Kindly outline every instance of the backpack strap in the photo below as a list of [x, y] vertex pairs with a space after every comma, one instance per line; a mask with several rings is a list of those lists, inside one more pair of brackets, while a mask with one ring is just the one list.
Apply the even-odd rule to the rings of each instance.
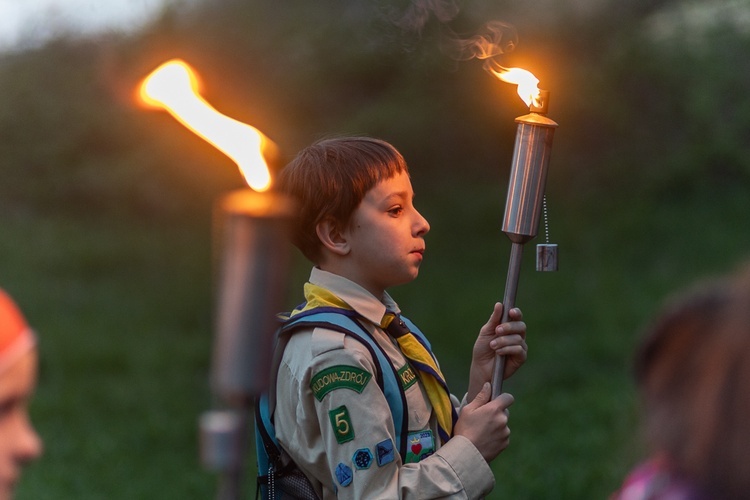
[[409, 329], [409, 330], [425, 347], [431, 356], [436, 360], [436, 359], [432, 351], [431, 344], [427, 338], [412, 321], [407, 318], [403, 316], [399, 315], [399, 316], [405, 323]]
[[407, 450], [408, 424], [408, 412], [406, 396], [397, 371], [384, 350], [375, 340], [362, 322], [359, 315], [355, 311], [332, 307], [321, 307], [299, 313], [293, 317], [282, 327], [282, 331], [320, 327], [340, 332], [353, 338], [361, 343], [369, 352], [377, 368], [375, 375], [376, 382], [385, 396], [393, 419], [399, 453], [405, 459]]
[[[397, 371], [383, 349], [372, 337], [370, 333], [360, 320], [360, 316], [355, 311], [332, 307], [320, 307], [301, 312], [285, 321], [277, 332], [271, 376], [268, 393], [261, 397], [256, 406], [256, 433], [261, 438], [256, 440], [256, 447], [259, 457], [259, 464], [264, 463], [264, 470], [268, 470], [270, 457], [274, 455], [277, 464], [281, 464], [282, 451], [276, 439], [273, 418], [275, 407], [275, 399], [277, 374], [283, 352], [292, 334], [298, 330], [321, 327], [342, 333], [359, 341], [369, 352], [377, 368], [375, 378], [378, 385], [385, 396], [393, 419], [398, 450], [402, 458], [406, 458], [408, 430], [408, 412], [406, 396]], [[408, 325], [418, 331], [410, 321]], [[420, 331], [419, 338], [426, 341]]]

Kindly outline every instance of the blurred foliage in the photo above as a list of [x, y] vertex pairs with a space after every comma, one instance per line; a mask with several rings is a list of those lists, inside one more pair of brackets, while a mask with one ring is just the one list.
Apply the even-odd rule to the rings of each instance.
[[[152, 23], [133, 33], [59, 37], [36, 47], [0, 54], [0, 226], [0, 283], [16, 295], [43, 337], [42, 378], [34, 415], [48, 441], [45, 461], [31, 469], [20, 498], [112, 498], [112, 487], [126, 498], [197, 498], [214, 489], [211, 476], [198, 474], [195, 428], [198, 413], [210, 405], [207, 383], [211, 314], [211, 207], [219, 194], [244, 184], [234, 164], [163, 112], [141, 108], [134, 97], [139, 81], [167, 58], [184, 58], [201, 74], [204, 97], [221, 112], [259, 128], [280, 146], [286, 160], [315, 139], [328, 135], [365, 134], [391, 140], [409, 161], [420, 208], [432, 224], [428, 257], [418, 282], [393, 292], [406, 311], [430, 333], [449, 378], [462, 387], [474, 333], [502, 292], [509, 245], [499, 229], [515, 132], [514, 118], [527, 112], [513, 88], [491, 77], [477, 60], [456, 61], [444, 49], [452, 36], [470, 37], [489, 20], [502, 20], [516, 27], [520, 43], [501, 63], [530, 69], [551, 92], [550, 117], [558, 122], [547, 189], [553, 242], [561, 243], [561, 273], [535, 275], [531, 256], [525, 261], [518, 301], [525, 311], [533, 352], [522, 374], [512, 380], [514, 446], [495, 463], [499, 491], [513, 498], [602, 498], [615, 488], [639, 453], [634, 395], [627, 364], [639, 329], [666, 294], [700, 276], [730, 269], [747, 253], [750, 235], [743, 227], [748, 210], [750, 106], [747, 99], [749, 32], [735, 13], [743, 2], [613, 1], [539, 2], [266, 0], [169, 3]], [[293, 281], [297, 286], [308, 270], [300, 259]]]
[[[548, 1], [534, 6], [516, 2], [464, 3], [450, 22], [441, 22], [427, 11], [416, 29], [405, 29], [407, 16], [420, 19], [401, 2], [286, 2], [281, 7], [269, 1], [226, 1], [219, 3], [170, 4], [155, 21], [137, 34], [55, 39], [37, 49], [3, 55], [0, 62], [4, 104], [0, 113], [0, 171], [9, 181], [0, 188], [4, 205], [18, 208], [42, 197], [48, 209], [87, 213], [94, 211], [173, 215], [201, 211], [215, 193], [241, 182], [231, 162], [187, 132], [166, 113], [138, 108], [134, 92], [140, 78], [168, 58], [181, 57], [194, 66], [203, 79], [205, 97], [220, 111], [256, 126], [278, 143], [287, 157], [321, 136], [345, 133], [379, 135], [402, 149], [422, 183], [460, 171], [462, 177], [493, 181], [508, 167], [514, 131], [513, 117], [526, 113], [511, 87], [489, 76], [478, 61], [454, 61], [443, 50], [451, 35], [470, 36], [489, 20], [500, 19], [515, 25], [519, 35], [518, 49], [503, 56], [502, 64], [530, 68], [552, 92], [550, 116], [560, 123], [551, 188], [578, 197], [582, 191], [605, 191], [627, 178], [658, 191], [660, 185], [705, 183], [744, 181], [748, 158], [742, 139], [750, 121], [750, 106], [741, 98], [749, 70], [742, 63], [749, 37], [718, 22], [705, 33], [675, 31], [662, 40], [646, 24], [670, 2], [635, 2], [614, 6], [580, 4], [575, 8]], [[424, 2], [427, 8], [442, 2]]]

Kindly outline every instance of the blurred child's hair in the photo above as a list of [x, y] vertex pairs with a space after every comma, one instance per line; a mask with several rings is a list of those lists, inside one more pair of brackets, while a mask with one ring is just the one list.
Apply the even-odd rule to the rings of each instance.
[[635, 373], [644, 406], [647, 437], [655, 451], [665, 452], [677, 472], [695, 480], [705, 489], [716, 495], [711, 498], [744, 498], [750, 490], [750, 463], [747, 447], [750, 442], [750, 294], [750, 267], [731, 276], [706, 282], [675, 297], [665, 306], [647, 332], [637, 351], [635, 362]]
[[310, 261], [317, 264], [321, 255], [321, 244], [315, 229], [320, 222], [329, 219], [342, 229], [349, 224], [351, 216], [368, 191], [381, 181], [408, 170], [405, 160], [393, 146], [382, 140], [366, 137], [341, 137], [321, 140], [302, 150], [280, 173], [278, 189], [296, 198], [298, 209], [293, 228], [292, 241]]

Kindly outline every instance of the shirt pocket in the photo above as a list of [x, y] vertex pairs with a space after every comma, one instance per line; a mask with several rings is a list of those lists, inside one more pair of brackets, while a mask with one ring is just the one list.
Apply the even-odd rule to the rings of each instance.
[[409, 415], [408, 416], [408, 426], [410, 431], [425, 429], [429, 427], [429, 423], [432, 411], [432, 407], [425, 391], [420, 382], [416, 370], [409, 364], [407, 363], [397, 371], [405, 392]]

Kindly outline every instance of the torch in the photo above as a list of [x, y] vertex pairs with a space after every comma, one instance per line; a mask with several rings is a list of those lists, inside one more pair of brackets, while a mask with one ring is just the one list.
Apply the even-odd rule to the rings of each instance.
[[[517, 84], [518, 95], [528, 104], [530, 113], [516, 118], [517, 128], [502, 230], [511, 241], [511, 251], [503, 301], [504, 308], [502, 322], [508, 322], [509, 310], [514, 308], [524, 245], [536, 236], [541, 212], [543, 207], [545, 186], [553, 136], [557, 123], [545, 116], [549, 105], [549, 92], [537, 89], [538, 80], [530, 72], [517, 68], [505, 68], [495, 65], [489, 70], [502, 81]], [[537, 248], [537, 270], [557, 270], [557, 246], [548, 242]], [[505, 356], [496, 356], [492, 380], [492, 398], [501, 394], [505, 364]]]
[[268, 385], [273, 334], [277, 327], [274, 315], [283, 305], [289, 257], [287, 231], [294, 209], [292, 202], [286, 197], [269, 190], [271, 179], [266, 159], [276, 153], [276, 146], [256, 129], [220, 113], [201, 97], [198, 79], [194, 71], [182, 60], [171, 60], [156, 68], [143, 82], [140, 88], [141, 100], [148, 105], [166, 110], [184, 125], [231, 158], [237, 163], [251, 189], [240, 189], [223, 196], [216, 204], [215, 213], [219, 253], [215, 332], [211, 373], [211, 389], [216, 402], [214, 410], [204, 413], [200, 418], [201, 456], [204, 466], [221, 474], [218, 499], [240, 498], [243, 462], [253, 401]]

